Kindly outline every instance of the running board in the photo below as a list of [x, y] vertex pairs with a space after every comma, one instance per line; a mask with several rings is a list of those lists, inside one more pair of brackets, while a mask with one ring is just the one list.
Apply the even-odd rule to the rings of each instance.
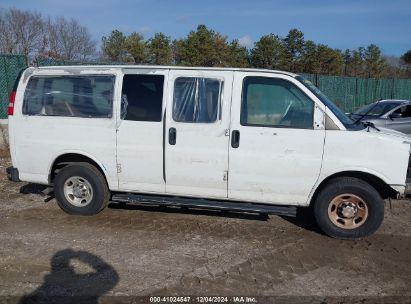
[[153, 206], [162, 206], [181, 207], [201, 209], [222, 210], [226, 211], [245, 212], [255, 213], [270, 214], [295, 217], [297, 212], [297, 207], [293, 206], [283, 206], [255, 203], [243, 202], [223, 201], [203, 199], [193, 198], [188, 198], [169, 196], [163, 196], [139, 194], [128, 194], [122, 193], [112, 195], [112, 201], [117, 202], [129, 203]]

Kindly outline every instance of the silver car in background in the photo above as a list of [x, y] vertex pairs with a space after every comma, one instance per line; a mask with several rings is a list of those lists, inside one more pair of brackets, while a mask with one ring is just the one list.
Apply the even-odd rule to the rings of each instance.
[[407, 100], [382, 100], [366, 105], [350, 115], [354, 121], [370, 122], [378, 128], [379, 127], [392, 129], [406, 134], [411, 135], [411, 101]]

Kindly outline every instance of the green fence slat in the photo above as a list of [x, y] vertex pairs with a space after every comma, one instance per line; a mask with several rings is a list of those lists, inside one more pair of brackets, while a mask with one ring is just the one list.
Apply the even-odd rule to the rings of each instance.
[[318, 86], [321, 91], [326, 95], [338, 106], [345, 112], [352, 112], [356, 107], [356, 79], [352, 77], [326, 76], [318, 76]]
[[9, 101], [9, 95], [13, 87], [16, 78], [20, 70], [27, 67], [26, 63], [26, 59], [24, 55], [0, 55], [0, 119], [4, 119], [7, 118], [7, 110]]
[[316, 75], [314, 74], [301, 74], [301, 77], [302, 75], [305, 79], [309, 80], [312, 84], [317, 85], [316, 82]]
[[395, 86], [393, 97], [393, 98], [398, 99], [404, 99], [411, 100], [411, 79], [398, 79], [400, 80], [395, 80], [394, 86]]
[[331, 76], [308, 74], [302, 74], [303, 76], [315, 84], [318, 79], [317, 87], [345, 112], [353, 112], [365, 105], [381, 99], [404, 99], [411, 100], [411, 79], [383, 79], [363, 78], [336, 76]]
[[8, 98], [8, 91], [7, 78], [8, 76], [6, 72], [6, 64], [5, 66], [6, 59], [2, 56], [0, 56], [0, 119], [2, 119], [6, 118], [5, 114], [7, 114]]

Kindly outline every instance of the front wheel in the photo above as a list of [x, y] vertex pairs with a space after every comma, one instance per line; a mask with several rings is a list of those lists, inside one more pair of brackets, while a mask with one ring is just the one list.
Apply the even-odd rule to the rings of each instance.
[[319, 226], [326, 234], [332, 237], [343, 239], [359, 239], [371, 235], [378, 229], [382, 222], [384, 217], [384, 202], [378, 192], [370, 185], [364, 181], [356, 178], [350, 178], [346, 177], [332, 180], [321, 190], [314, 203], [314, 215]]
[[108, 203], [110, 195], [106, 182], [101, 172], [96, 168], [90, 164], [86, 163], [77, 163], [79, 164], [68, 165], [59, 171], [54, 181], [54, 190], [57, 202], [61, 209], [70, 214], [89, 215], [98, 214]]

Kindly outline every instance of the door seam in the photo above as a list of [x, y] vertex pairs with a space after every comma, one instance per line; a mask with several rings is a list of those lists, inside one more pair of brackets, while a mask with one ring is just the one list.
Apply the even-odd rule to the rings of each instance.
[[[232, 72], [232, 73], [231, 94], [229, 112], [229, 117], [228, 115], [229, 122], [228, 126], [229, 130], [228, 132], [227, 151], [227, 174], [229, 177], [230, 173], [230, 151], [231, 135], [232, 117], [232, 113], [233, 99], [235, 72]], [[226, 197], [229, 198], [229, 180], [227, 177], [226, 190]]]

